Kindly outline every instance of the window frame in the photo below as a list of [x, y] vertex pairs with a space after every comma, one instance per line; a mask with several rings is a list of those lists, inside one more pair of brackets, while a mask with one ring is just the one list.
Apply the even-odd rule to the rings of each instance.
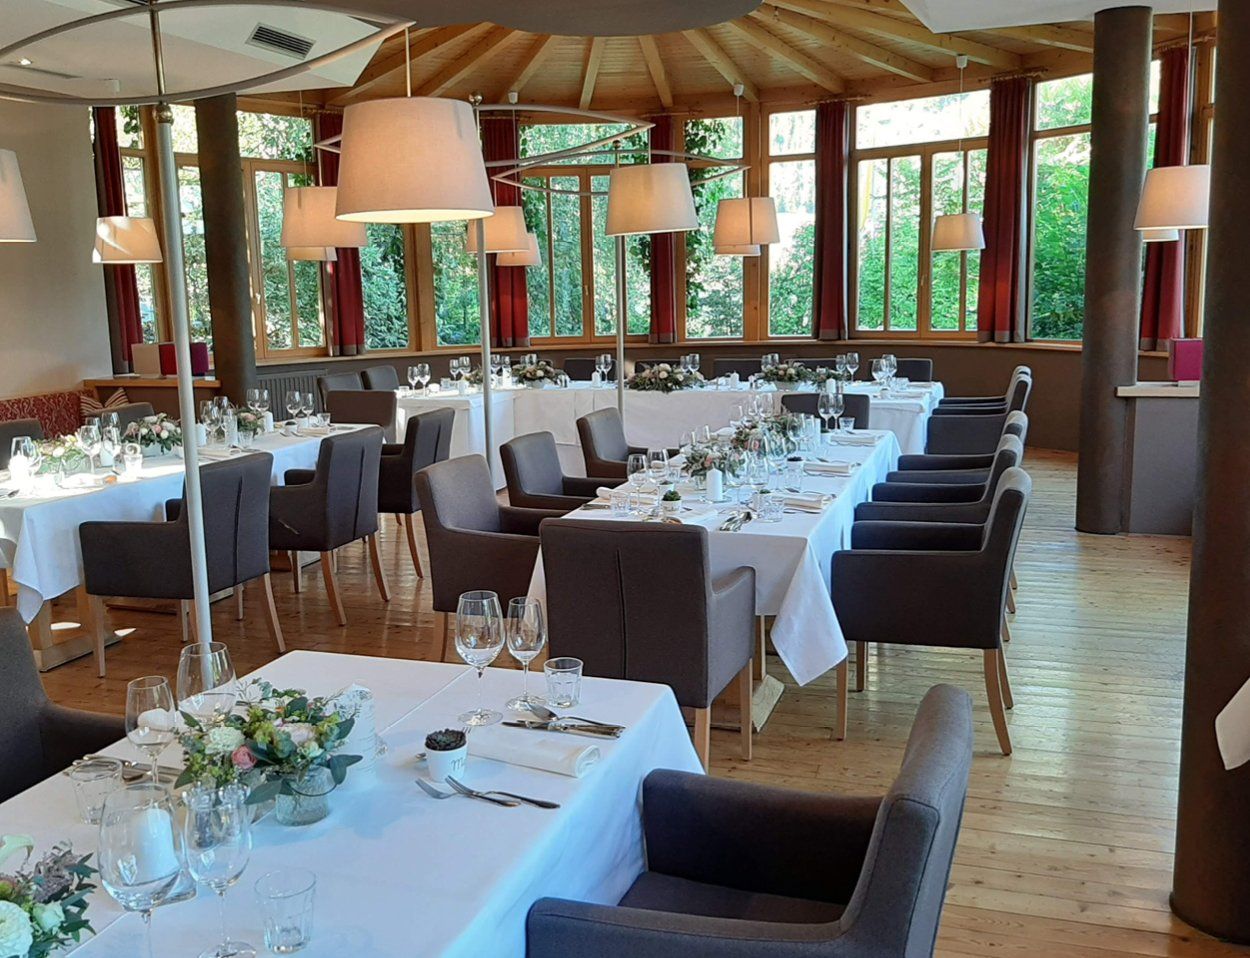
[[[772, 196], [773, 165], [803, 162], [811, 162], [816, 177], [816, 153], [814, 145], [812, 151], [772, 154], [770, 147], [771, 142], [769, 133], [772, 116], [776, 114], [811, 112], [815, 115], [815, 107], [797, 107], [793, 104], [784, 105], [780, 104], [760, 113], [758, 135], [761, 145], [756, 161], [764, 191], [758, 195]], [[764, 342], [801, 343], [814, 341], [814, 335], [776, 335], [771, 333], [771, 280], [772, 246], [765, 246], [757, 258], [759, 299], [759, 340]], [[814, 299], [815, 264], [813, 264], [813, 284], [812, 295]]]

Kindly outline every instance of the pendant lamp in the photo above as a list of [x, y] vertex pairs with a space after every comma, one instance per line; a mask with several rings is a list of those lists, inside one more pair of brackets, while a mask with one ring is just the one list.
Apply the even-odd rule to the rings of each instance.
[[615, 236], [691, 231], [698, 229], [699, 225], [686, 166], [683, 162], [618, 166], [610, 171], [606, 235]]
[[[528, 249], [528, 236], [523, 209], [519, 206], [500, 206], [495, 208], [494, 213], [485, 217], [483, 221], [485, 241], [485, 252], [490, 253], [522, 253]], [[476, 227], [472, 224], [467, 228], [466, 241], [466, 252], [473, 254], [478, 252]]]
[[[939, 215], [934, 221], [931, 243], [931, 249], [935, 252], [959, 252], [981, 250], [986, 246], [980, 214], [965, 211], [960, 213]], [[968, 62], [968, 56], [960, 55], [955, 57], [960, 79], [960, 131], [963, 132], [963, 99], [964, 77]], [[967, 158], [963, 149], [961, 134], [957, 147], [961, 163]], [[966, 211], [966, 195], [963, 205]]]
[[1180, 239], [1180, 231], [1175, 229], [1152, 229], [1140, 231], [1142, 243], [1158, 243], [1175, 242]]
[[336, 248], [358, 248], [368, 245], [366, 223], [339, 221], [335, 215], [337, 188], [332, 186], [286, 187], [283, 199], [283, 217], [280, 244], [285, 248], [289, 259], [332, 262], [337, 259]]
[[499, 253], [495, 264], [502, 267], [532, 267], [541, 266], [541, 257], [536, 233], [530, 232], [526, 234], [528, 245], [526, 251]]
[[1148, 171], [1138, 208], [1134, 228], [1140, 231], [1165, 229], [1182, 230], [1207, 228], [1209, 220], [1210, 177], [1211, 169], [1209, 165], [1158, 167]]
[[16, 154], [13, 150], [0, 149], [0, 242], [27, 243], [36, 241], [36, 236]]
[[713, 235], [714, 252], [720, 255], [738, 255], [742, 256], [759, 255], [760, 246], [780, 242], [780, 236], [775, 203], [771, 197], [723, 199], [719, 201]]
[[285, 251], [287, 259], [294, 261], [312, 261], [329, 263], [338, 261], [336, 247], [308, 246], [310, 247], [286, 247]]
[[146, 217], [107, 216], [98, 218], [93, 254], [93, 263], [115, 265], [161, 263], [163, 256], [154, 220]]

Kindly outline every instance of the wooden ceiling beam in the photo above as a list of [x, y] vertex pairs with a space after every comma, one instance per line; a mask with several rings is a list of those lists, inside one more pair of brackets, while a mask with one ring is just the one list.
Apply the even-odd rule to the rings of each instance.
[[1021, 57], [1017, 54], [958, 36], [937, 34], [917, 22], [878, 14], [865, 9], [830, 4], [824, 0], [772, 0], [774, 6], [804, 14], [828, 24], [867, 32], [913, 44], [929, 51], [953, 56], [966, 55], [973, 61], [1002, 70], [1017, 70], [1022, 66]]
[[606, 40], [602, 37], [593, 37], [588, 49], [579, 103], [580, 109], [588, 109], [592, 100], [598, 75], [602, 62]]
[[517, 31], [504, 27], [492, 27], [488, 33], [472, 46], [461, 56], [450, 62], [414, 90], [415, 95], [438, 97], [473, 71], [491, 52], [514, 36]]
[[995, 28], [985, 31], [992, 34], [1026, 42], [1084, 53], [1092, 53], [1094, 48], [1093, 34], [1071, 28], [1045, 25], [1031, 26]]
[[402, 80], [409, 60], [415, 66], [418, 60], [440, 48], [465, 36], [476, 36], [491, 28], [489, 23], [461, 24], [432, 29], [412, 38], [407, 55], [401, 42], [398, 52], [371, 63], [355, 86], [330, 101], [331, 105], [338, 106], [347, 105], [392, 84], [397, 79]]
[[501, 100], [510, 92], [520, 93], [525, 86], [538, 70], [552, 49], [554, 37], [549, 34], [542, 34], [537, 36], [534, 42], [524, 55], [514, 76], [504, 87], [498, 96]]
[[672, 109], [674, 101], [671, 88], [663, 62], [654, 37], [647, 35], [643, 35], [638, 38], [646, 65], [662, 105], [666, 109]]
[[703, 57], [732, 87], [738, 84], [743, 85], [743, 94], [750, 102], [759, 102], [759, 92], [756, 86], [747, 75], [730, 57], [706, 29], [683, 30], [683, 34]]
[[735, 31], [747, 42], [761, 51], [782, 61], [796, 72], [830, 92], [841, 93], [845, 90], [845, 81], [829, 67], [795, 48], [750, 16], [726, 22], [725, 26]]
[[763, 3], [751, 16], [763, 22], [771, 21], [779, 23], [827, 46], [840, 51], [872, 66], [920, 82], [931, 82], [934, 78], [934, 71], [926, 65], [840, 31], [826, 23], [792, 11]]

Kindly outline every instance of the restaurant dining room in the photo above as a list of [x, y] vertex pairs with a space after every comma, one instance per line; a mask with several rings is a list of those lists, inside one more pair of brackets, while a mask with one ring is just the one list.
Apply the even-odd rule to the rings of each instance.
[[574, 958], [1250, 958], [1250, 321], [1250, 3], [1241, 0], [6, 0], [0, 3], [0, 958]]

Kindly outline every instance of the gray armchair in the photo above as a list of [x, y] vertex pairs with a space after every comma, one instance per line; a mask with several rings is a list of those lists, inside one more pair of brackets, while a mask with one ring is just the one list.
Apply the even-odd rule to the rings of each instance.
[[23, 621], [15, 609], [0, 610], [0, 698], [4, 703], [4, 720], [0, 725], [0, 766], [5, 770], [0, 779], [0, 802], [5, 801], [44, 779], [63, 770], [76, 759], [102, 749], [125, 736], [125, 727], [122, 718], [62, 707], [49, 700], [41, 682]]
[[38, 440], [44, 439], [44, 433], [41, 423], [36, 419], [20, 419], [0, 422], [0, 469], [7, 469], [11, 455], [12, 443], [13, 439], [20, 437], [28, 437]]
[[1024, 366], [1017, 366], [1006, 391], [1002, 397], [980, 397], [962, 398], [956, 397], [943, 399], [934, 411], [934, 416], [959, 415], [1003, 415], [1012, 411], [1026, 411], [1033, 383], [1031, 370]]
[[326, 395], [325, 410], [334, 422], [343, 423], [376, 425], [383, 430], [385, 442], [394, 443], [396, 435], [398, 397], [395, 391], [349, 390], [333, 390]]
[[987, 520], [983, 525], [934, 522], [856, 522], [852, 530], [852, 549], [833, 554], [831, 576], [833, 605], [848, 643], [884, 642], [915, 646], [981, 650], [990, 712], [1003, 755], [1012, 753], [1004, 710], [1013, 706], [1002, 643], [1002, 628], [1010, 571], [1032, 485], [1025, 471], [1013, 467], [1002, 476]]
[[[975, 455], [912, 454], [899, 456], [898, 471], [935, 471], [977, 469], [988, 470], [993, 464], [994, 452]], [[1013, 435], [1019, 439], [1022, 446], [1027, 445], [1028, 417], [1024, 412], [1015, 411], [1008, 414], [1003, 423], [1000, 436]]]
[[399, 381], [397, 369], [391, 365], [379, 365], [364, 369], [361, 374], [363, 385], [366, 390], [385, 390], [394, 391], [399, 388]]
[[758, 358], [753, 359], [747, 358], [718, 358], [713, 360], [713, 367], [712, 378], [738, 373], [741, 380], [745, 381], [753, 375], [760, 373], [762, 369], [762, 359]]
[[593, 955], [597, 958], [926, 958], [933, 953], [968, 786], [973, 736], [970, 700], [965, 691], [940, 684], [929, 691], [920, 705], [897, 777], [884, 796], [860, 798], [808, 793], [664, 770], [652, 772], [643, 783], [642, 808], [648, 866], [616, 907], [546, 899], [534, 903], [527, 920], [528, 958]]
[[941, 400], [940, 405], [946, 406], [983, 404], [984, 405], [993, 405], [1009, 403], [1020, 379], [1024, 377], [1032, 378], [1032, 369], [1026, 365], [1019, 365], [1014, 368], [1005, 393], [997, 396], [947, 397]]
[[1000, 440], [989, 470], [938, 470], [888, 473], [887, 482], [875, 484], [872, 491], [872, 503], [961, 503], [980, 502], [992, 493], [1006, 469], [1020, 466], [1023, 458], [1023, 448], [1018, 437], [1005, 434]]
[[443, 660], [447, 658], [449, 646], [449, 616], [456, 611], [460, 595], [466, 591], [485, 590], [497, 592], [504, 609], [511, 598], [527, 595], [539, 547], [539, 525], [544, 519], [561, 516], [564, 512], [499, 505], [490, 471], [483, 456], [471, 455], [436, 463], [419, 471], [414, 478], [426, 532], [433, 589], [432, 608], [443, 615]]
[[347, 544], [363, 539], [368, 549], [378, 590], [384, 602], [389, 602], [389, 593], [377, 545], [379, 472], [383, 435], [379, 427], [368, 428], [330, 436], [322, 441], [315, 470], [288, 470], [284, 475], [285, 485], [270, 489], [269, 549], [289, 552], [296, 591], [302, 591], [298, 552], [319, 552], [321, 569], [330, 602], [341, 627], [348, 624], [334, 568], [333, 553]]
[[[113, 596], [179, 600], [184, 641], [194, 597], [188, 517], [180, 499], [166, 502], [166, 521], [90, 521], [79, 524], [85, 590], [89, 598], [98, 675], [105, 676], [104, 646], [108, 638], [104, 598]], [[259, 580], [264, 595], [268, 629], [280, 652], [286, 651], [273, 600], [269, 560], [269, 493], [274, 458], [268, 453], [255, 453], [201, 466], [200, 472], [209, 592], [216, 593]]]
[[897, 361], [896, 376], [906, 378], [913, 382], [933, 382], [933, 360], [928, 358], [908, 358], [898, 357]]
[[579, 418], [576, 423], [587, 475], [625, 479], [628, 455], [647, 452], [646, 447], [631, 446], [626, 440], [620, 412], [614, 407], [605, 407]]
[[425, 467], [448, 459], [455, 414], [454, 409], [442, 408], [412, 416], [406, 423], [404, 444], [383, 444], [379, 475], [378, 509], [380, 513], [401, 515], [411, 557], [418, 577], [423, 578], [413, 516], [420, 510], [415, 488], [415, 474]]
[[330, 374], [318, 377], [317, 382], [323, 410], [326, 408], [328, 394], [334, 391], [359, 390], [364, 388], [360, 373], [355, 372]]
[[563, 474], [555, 441], [552, 433], [542, 432], [517, 437], [500, 446], [500, 454], [506, 478], [510, 505], [528, 508], [558, 510], [568, 513], [596, 497], [598, 487], [605, 485], [613, 486], [618, 484], [618, 478], [570, 477]]
[[695, 747], [706, 768], [710, 746], [710, 705], [736, 677], [739, 682], [743, 757], [751, 757], [751, 669], [755, 637], [755, 570], [740, 567], [714, 581], [711, 577], [707, 530], [701, 527], [575, 520], [545, 521], [541, 531], [546, 587], [550, 654], [582, 658], [587, 675], [665, 684], [672, 688], [679, 704], [695, 710]]
[[990, 452], [1007, 426], [1007, 419], [1012, 412], [1025, 412], [1032, 388], [1032, 376], [1026, 367], [1018, 367], [1011, 384], [1004, 398], [960, 400], [953, 403], [943, 402], [929, 419], [926, 454], [981, 455]]
[[[854, 419], [856, 429], [871, 429], [871, 397], [865, 394], [843, 393], [844, 406], [841, 418]], [[781, 398], [782, 406], [789, 412], [819, 417], [819, 393], [802, 392], [800, 393], [784, 393]], [[822, 419], [822, 430], [825, 423]]]

